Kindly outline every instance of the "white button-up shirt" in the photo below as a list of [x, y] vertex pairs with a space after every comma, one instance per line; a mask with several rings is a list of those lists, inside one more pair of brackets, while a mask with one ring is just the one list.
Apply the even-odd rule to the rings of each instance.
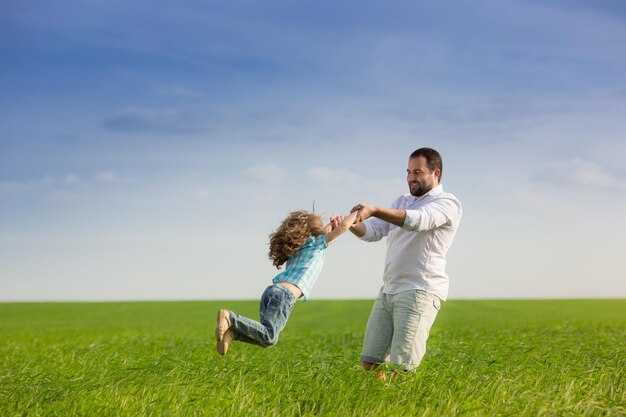
[[402, 228], [374, 217], [364, 220], [366, 231], [362, 239], [369, 242], [378, 241], [387, 235], [387, 251], [384, 271], [382, 293], [395, 294], [405, 291], [418, 289], [427, 291], [445, 300], [448, 294], [449, 278], [445, 271], [446, 255], [452, 243], [462, 216], [462, 207], [460, 202], [454, 195], [444, 192], [442, 186], [438, 185], [421, 197], [415, 197], [409, 194], [398, 197], [392, 204], [393, 209], [406, 210], [406, 218]]

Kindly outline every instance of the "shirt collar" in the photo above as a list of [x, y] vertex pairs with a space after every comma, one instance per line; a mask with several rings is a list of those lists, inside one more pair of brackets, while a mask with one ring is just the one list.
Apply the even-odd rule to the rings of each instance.
[[436, 195], [443, 193], [443, 188], [441, 184], [438, 184], [437, 186], [430, 190], [427, 194]]
[[416, 197], [414, 196], [415, 201], [418, 201], [423, 199], [427, 197], [428, 196], [435, 196], [440, 194], [443, 193], [443, 188], [441, 184], [438, 184], [438, 185], [427, 192], [427, 193], [420, 197]]

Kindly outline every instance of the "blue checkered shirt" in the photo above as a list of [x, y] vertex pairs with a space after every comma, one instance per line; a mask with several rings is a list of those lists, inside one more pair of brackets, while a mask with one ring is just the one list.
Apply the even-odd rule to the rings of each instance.
[[320, 274], [323, 265], [326, 247], [328, 247], [325, 234], [314, 237], [310, 236], [300, 248], [290, 256], [286, 263], [285, 270], [276, 275], [273, 280], [273, 284], [280, 282], [288, 282], [294, 284], [300, 289], [302, 293], [301, 297], [303, 301], [307, 301], [311, 290]]

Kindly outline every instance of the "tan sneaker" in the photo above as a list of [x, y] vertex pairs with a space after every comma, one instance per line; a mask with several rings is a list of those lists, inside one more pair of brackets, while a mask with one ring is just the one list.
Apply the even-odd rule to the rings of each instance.
[[233, 329], [229, 328], [226, 332], [224, 332], [222, 340], [217, 342], [216, 344], [216, 348], [219, 354], [222, 355], [226, 355], [227, 352], [230, 344], [233, 341], [234, 337], [234, 333]]
[[215, 337], [217, 342], [221, 342], [224, 335], [226, 331], [230, 328], [231, 324], [230, 319], [230, 311], [225, 309], [220, 309], [217, 314], [217, 321], [215, 333]]

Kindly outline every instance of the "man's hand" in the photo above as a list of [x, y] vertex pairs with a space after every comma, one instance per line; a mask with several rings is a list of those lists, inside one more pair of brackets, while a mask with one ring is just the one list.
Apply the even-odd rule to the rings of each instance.
[[406, 210], [393, 209], [370, 205], [361, 202], [352, 208], [351, 213], [358, 212], [356, 222], [362, 222], [370, 217], [375, 217], [399, 227], [403, 227], [406, 216]]
[[376, 213], [377, 207], [375, 206], [364, 203], [360, 203], [352, 208], [351, 213], [358, 211], [356, 222], [361, 222], [372, 216]]

